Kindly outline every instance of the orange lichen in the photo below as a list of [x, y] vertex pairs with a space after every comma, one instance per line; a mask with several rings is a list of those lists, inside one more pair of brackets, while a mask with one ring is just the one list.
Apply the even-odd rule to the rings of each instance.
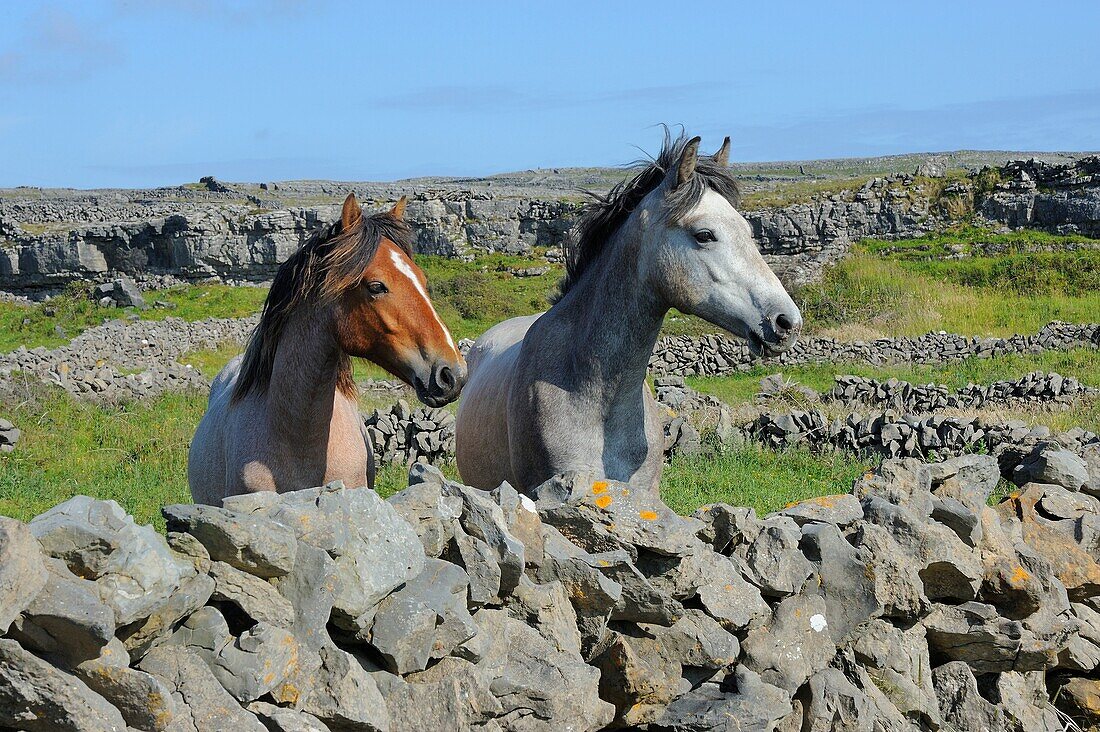
[[658, 518], [658, 514], [654, 511], [650, 510], [642, 510], [639, 514], [642, 519], [647, 520], [655, 520]]
[[611, 496], [607, 495], [601, 495], [595, 500], [595, 504], [601, 508], [607, 508], [612, 502]]
[[604, 493], [608, 490], [608, 485], [609, 485], [607, 481], [595, 481], [592, 486], [592, 493], [598, 495]]
[[1009, 579], [1009, 582], [1014, 585], [1022, 584], [1023, 583], [1030, 579], [1030, 574], [1021, 566], [1017, 565], [1014, 569], [1012, 574]]

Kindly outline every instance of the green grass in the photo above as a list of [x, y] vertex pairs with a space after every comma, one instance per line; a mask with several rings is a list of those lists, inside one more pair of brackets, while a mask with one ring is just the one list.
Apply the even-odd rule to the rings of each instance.
[[[122, 406], [103, 406], [79, 401], [58, 390], [39, 388], [19, 404], [0, 405], [0, 410], [24, 431], [17, 451], [0, 457], [0, 514], [26, 521], [78, 493], [116, 501], [140, 523], [150, 523], [163, 531], [160, 506], [191, 501], [186, 479], [187, 452], [193, 432], [206, 406], [206, 394], [193, 392], [162, 395], [154, 399]], [[854, 477], [867, 467], [865, 463], [840, 454], [814, 455], [803, 450], [774, 453], [747, 446], [704, 458], [677, 458], [666, 470], [661, 495], [677, 511], [688, 514], [703, 503], [721, 501], [754, 507], [761, 512], [776, 510], [791, 501], [849, 490]], [[406, 486], [407, 472], [401, 465], [382, 465], [377, 473], [376, 488], [384, 498]], [[444, 474], [458, 479], [454, 464], [443, 465]]]
[[168, 394], [152, 400], [119, 407], [106, 407], [78, 401], [59, 390], [42, 389], [21, 403], [3, 408], [6, 417], [15, 422], [24, 433], [16, 451], [0, 458], [0, 514], [26, 520], [75, 495], [83, 494], [116, 500], [141, 523], [152, 523], [163, 530], [160, 507], [166, 504], [191, 501], [186, 480], [186, 459], [189, 443], [206, 404], [206, 394], [195, 393]]
[[153, 299], [173, 303], [174, 308], [150, 308], [146, 310], [104, 308], [89, 299], [87, 286], [74, 284], [64, 293], [46, 302], [29, 305], [0, 302], [0, 353], [13, 350], [21, 345], [31, 348], [42, 346], [52, 348], [64, 344], [85, 330], [109, 320], [123, 318], [135, 314], [145, 320], [160, 320], [172, 316], [194, 321], [210, 317], [229, 318], [243, 317], [259, 311], [266, 293], [266, 288], [238, 287], [216, 284], [177, 287], [145, 294], [147, 301], [151, 306]]
[[694, 457], [677, 457], [666, 468], [662, 479], [661, 494], [664, 501], [679, 514], [690, 514], [701, 505], [719, 502], [752, 507], [760, 514], [780, 509], [792, 502], [819, 496], [850, 492], [853, 481], [870, 467], [869, 463], [840, 452], [813, 453], [803, 448], [777, 452], [746, 444], [714, 455]]
[[[1011, 266], [975, 261], [928, 262], [889, 258], [857, 247], [851, 256], [826, 269], [821, 281], [804, 287], [795, 295], [807, 323], [807, 332], [840, 331], [853, 327], [870, 334], [889, 336], [916, 336], [936, 329], [968, 335], [1007, 336], [1016, 333], [1033, 333], [1049, 321], [1094, 322], [1100, 319], [1100, 288], [1082, 287], [1096, 277], [1095, 269], [1071, 273], [1073, 255], [1015, 254]], [[1060, 278], [1068, 284], [1064, 291], [1053, 286], [1029, 289], [1025, 283], [1045, 279], [1052, 284]], [[1082, 258], [1096, 268], [1100, 253], [1081, 254]]]

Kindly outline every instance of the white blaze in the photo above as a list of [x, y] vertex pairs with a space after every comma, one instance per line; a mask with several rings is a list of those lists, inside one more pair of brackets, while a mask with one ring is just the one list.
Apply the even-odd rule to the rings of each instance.
[[395, 267], [411, 281], [418, 292], [423, 298], [433, 316], [443, 332], [451, 349], [457, 353], [458, 350], [447, 327], [443, 323], [438, 316], [424, 287], [400, 252], [395, 249], [390, 249], [390, 255]]

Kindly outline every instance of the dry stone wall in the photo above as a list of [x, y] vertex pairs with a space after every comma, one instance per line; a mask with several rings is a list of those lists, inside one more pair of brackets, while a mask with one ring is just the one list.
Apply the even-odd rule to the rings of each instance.
[[660, 339], [649, 365], [650, 373], [684, 375], [724, 375], [748, 370], [757, 364], [774, 367], [790, 364], [857, 362], [878, 365], [893, 363], [936, 363], [973, 357], [984, 358], [1009, 354], [1033, 354], [1051, 350], [1068, 350], [1076, 348], [1100, 348], [1100, 324], [1072, 324], [1055, 321], [1044, 326], [1035, 335], [1015, 335], [1008, 338], [990, 338], [972, 337], [936, 332], [913, 338], [887, 338], [870, 341], [842, 341], [820, 337], [801, 337], [790, 350], [774, 358], [756, 359], [744, 342], [721, 335], [667, 337]]
[[1013, 470], [1022, 487], [997, 507], [986, 504], [1003, 470], [992, 456], [971, 455], [929, 465], [913, 460], [889, 460], [857, 481], [851, 493], [804, 501], [767, 516], [723, 504], [705, 505], [691, 517], [677, 516], [655, 496], [620, 483], [561, 475], [523, 496], [506, 485], [484, 492], [448, 480], [428, 465], [413, 466], [409, 487], [384, 501], [373, 491], [333, 485], [285, 494], [263, 493], [226, 499], [224, 506], [166, 506], [167, 538], [136, 523], [113, 502], [78, 496], [25, 523], [0, 517], [0, 727], [27, 730], [345, 730], [395, 732], [431, 729], [692, 731], [705, 729], [1062, 730], [1067, 717], [1086, 727], [1099, 721], [1093, 705], [1100, 646], [1100, 458], [1048, 445], [1019, 456]]
[[1080, 384], [1077, 379], [1050, 372], [1034, 371], [1014, 380], [1000, 380], [987, 385], [970, 384], [953, 392], [946, 386], [934, 384], [916, 385], [896, 379], [880, 380], [850, 375], [837, 375], [832, 389], [824, 395], [824, 401], [848, 405], [857, 404], [921, 413], [925, 413], [947, 409], [969, 409], [995, 405], [1008, 405], [1019, 406], [1039, 404], [1047, 406], [1069, 405], [1081, 398], [1100, 394], [1100, 389]]

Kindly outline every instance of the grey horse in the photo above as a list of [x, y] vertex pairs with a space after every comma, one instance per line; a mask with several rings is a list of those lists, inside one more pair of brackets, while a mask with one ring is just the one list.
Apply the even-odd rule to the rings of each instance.
[[526, 492], [558, 473], [571, 473], [620, 481], [657, 491], [663, 465], [663, 435], [657, 405], [645, 382], [647, 366], [666, 313], [674, 306], [744, 338], [755, 355], [774, 355], [791, 347], [803, 324], [798, 308], [760, 254], [744, 217], [735, 209], [740, 192], [728, 169], [729, 138], [714, 157], [699, 157], [699, 140], [667, 137], [657, 159], [585, 209], [565, 252], [567, 272], [553, 306], [543, 314], [511, 319], [491, 328], [475, 343], [467, 357], [470, 377], [458, 410], [456, 430], [457, 466], [464, 482], [488, 490], [505, 481]]

